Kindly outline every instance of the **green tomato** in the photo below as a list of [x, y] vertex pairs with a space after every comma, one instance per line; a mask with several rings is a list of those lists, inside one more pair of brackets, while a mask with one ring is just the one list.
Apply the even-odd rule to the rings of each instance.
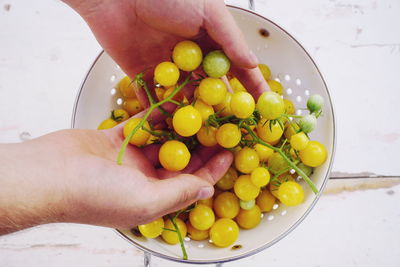
[[299, 125], [300, 127], [304, 133], [308, 133], [312, 132], [315, 128], [317, 123], [317, 119], [316, 119], [315, 115], [311, 114], [303, 116], [300, 120], [299, 123]]
[[321, 110], [322, 110], [324, 104], [324, 100], [322, 96], [317, 94], [313, 95], [311, 95], [308, 99], [307, 103], [307, 107], [311, 113], [317, 112]]
[[240, 200], [240, 207], [245, 210], [249, 210], [253, 208], [255, 205], [255, 199], [251, 199], [253, 200], [246, 201]]
[[203, 69], [209, 77], [218, 78], [222, 77], [223, 76], [229, 71], [231, 63], [227, 56], [220, 50], [216, 50], [209, 53], [204, 57], [203, 62]]

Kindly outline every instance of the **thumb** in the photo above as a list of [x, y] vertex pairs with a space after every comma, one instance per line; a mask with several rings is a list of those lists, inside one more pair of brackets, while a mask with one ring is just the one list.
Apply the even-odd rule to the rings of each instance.
[[231, 152], [227, 151], [223, 151], [213, 157], [200, 169], [193, 174], [195, 175], [187, 174], [181, 174], [171, 178], [155, 181], [154, 184], [153, 189], [156, 194], [156, 208], [161, 216], [162, 215], [184, 208], [196, 201], [200, 199], [210, 198], [214, 193], [214, 189], [213, 185], [224, 175], [231, 164], [233, 157]]
[[224, 51], [236, 66], [244, 68], [254, 68], [258, 65], [258, 60], [254, 53], [249, 49], [243, 36], [243, 35], [232, 16], [225, 6], [224, 1], [205, 1], [204, 12], [205, 13], [204, 26], [211, 38], [221, 45]]

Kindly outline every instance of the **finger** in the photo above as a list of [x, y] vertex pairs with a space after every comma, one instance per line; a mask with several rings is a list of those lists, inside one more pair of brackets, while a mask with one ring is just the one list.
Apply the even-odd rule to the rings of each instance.
[[246, 69], [240, 68], [233, 66], [231, 68], [231, 72], [235, 75], [248, 91], [248, 92], [252, 94], [256, 101], [260, 95], [264, 92], [266, 91], [270, 91], [270, 89], [267, 83], [262, 75], [260, 70], [258, 69], [260, 68]]
[[207, 147], [202, 146], [198, 148], [192, 153], [190, 161], [187, 167], [185, 167], [182, 171], [174, 172], [163, 169], [164, 168], [157, 169], [157, 173], [159, 178], [164, 179], [176, 176], [183, 173], [193, 173], [203, 166], [207, 161], [217, 153], [223, 150], [223, 148], [219, 146]]
[[159, 164], [159, 160], [158, 156], [161, 145], [162, 144], [151, 144], [142, 148], [142, 151], [143, 153], [152, 165], [153, 166], [158, 166]]
[[257, 57], [255, 55], [248, 47], [243, 36], [243, 35], [232, 16], [226, 7], [223, 1], [206, 1], [205, 7], [205, 17], [203, 26], [211, 37], [219, 44], [221, 45], [224, 51], [234, 64], [240, 67], [247, 68], [255, 68], [258, 63]]

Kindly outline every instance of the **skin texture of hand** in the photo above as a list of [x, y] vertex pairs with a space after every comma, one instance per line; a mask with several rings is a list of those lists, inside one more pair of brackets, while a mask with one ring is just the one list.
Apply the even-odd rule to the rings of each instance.
[[[100, 0], [85, 1], [81, 0], [63, 0], [76, 10], [87, 22], [100, 44], [105, 49], [130, 77], [134, 77], [138, 73], [161, 62], [170, 60], [171, 51], [176, 43], [185, 39], [195, 40], [201, 46], [204, 53], [211, 50], [222, 48], [233, 63], [231, 70], [252, 94], [257, 99], [260, 94], [269, 88], [257, 66], [257, 58], [249, 49], [242, 35], [233, 18], [225, 6], [223, 0], [118, 0], [114, 1]], [[145, 108], [149, 105], [144, 92], [137, 92], [139, 99]]]
[[199, 199], [209, 198], [214, 193], [213, 185], [226, 171], [232, 161], [231, 152], [223, 151], [215, 154], [215, 149], [208, 150], [202, 149], [193, 153], [189, 166], [181, 173], [172, 173], [155, 168], [157, 160], [153, 157], [158, 154], [159, 145], [148, 146], [144, 151], [134, 146], [128, 146], [123, 165], [116, 165], [116, 157], [123, 139], [121, 126], [103, 131], [89, 130], [63, 130], [24, 143], [0, 145], [0, 234], [8, 233], [36, 225], [53, 222], [75, 222], [119, 228], [128, 228], [151, 221], [166, 214], [185, 207]]

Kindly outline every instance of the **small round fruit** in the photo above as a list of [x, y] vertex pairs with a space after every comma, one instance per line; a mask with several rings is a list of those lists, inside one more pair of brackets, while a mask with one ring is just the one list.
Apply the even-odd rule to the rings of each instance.
[[238, 127], [237, 125], [230, 123], [225, 123], [217, 130], [216, 137], [218, 144], [225, 148], [232, 148], [239, 144], [239, 143], [241, 139], [241, 132]]
[[301, 161], [306, 165], [312, 167], [316, 167], [321, 165], [326, 161], [327, 157], [327, 152], [324, 145], [320, 143], [317, 141], [309, 141], [305, 149], [301, 150], [299, 154]]
[[216, 50], [209, 53], [204, 57], [203, 62], [203, 69], [209, 77], [218, 78], [219, 78], [225, 75], [229, 71], [230, 67], [230, 61], [227, 56], [223, 52], [219, 50]]
[[264, 64], [259, 64], [258, 66], [265, 80], [268, 81], [271, 77], [271, 72], [268, 66]]
[[233, 115], [232, 111], [231, 110], [231, 103], [232, 95], [234, 95], [230, 92], [227, 92], [223, 101], [220, 103], [214, 106], [215, 110], [218, 111], [221, 116], [226, 116]]
[[291, 122], [286, 125], [286, 128], [284, 132], [284, 135], [286, 139], [290, 140], [291, 136], [295, 134], [300, 131], [300, 128], [297, 123]]
[[157, 99], [157, 101], [162, 101], [164, 99], [164, 95], [166, 91], [167, 90], [161, 87], [155, 87], [155, 91]]
[[188, 236], [193, 240], [199, 241], [207, 239], [209, 236], [209, 231], [207, 230], [199, 230], [195, 228], [191, 225], [189, 221], [188, 220], [187, 225], [186, 223], [187, 227]]
[[243, 85], [236, 77], [233, 77], [233, 78], [229, 80], [229, 83], [233, 92], [240, 92], [242, 91], [247, 92], [246, 88]]
[[253, 113], [255, 108], [255, 104], [253, 96], [247, 92], [237, 92], [233, 94], [231, 101], [231, 110], [234, 115], [239, 118], [244, 119], [250, 117]]
[[299, 120], [299, 125], [301, 129], [304, 133], [308, 133], [312, 132], [315, 128], [317, 124], [317, 120], [315, 116], [313, 114], [309, 114], [304, 116]]
[[217, 145], [216, 135], [217, 131], [217, 128], [210, 126], [202, 126], [196, 135], [198, 142], [204, 146], [209, 147]]
[[308, 176], [310, 176], [313, 172], [313, 168], [304, 164], [305, 163], [300, 163], [296, 166], [300, 169]]
[[210, 238], [213, 244], [219, 247], [227, 247], [233, 244], [237, 239], [239, 235], [239, 228], [236, 223], [236, 222], [231, 219], [226, 218], [222, 218], [217, 220], [210, 230]]
[[214, 203], [214, 210], [217, 216], [221, 218], [232, 218], [236, 217], [239, 212], [240, 207], [239, 205], [239, 201], [238, 197], [234, 194], [230, 192], [223, 192], [216, 197]]
[[180, 69], [184, 71], [192, 71], [198, 68], [198, 67], [201, 63], [202, 59], [202, 53], [201, 49], [195, 42], [187, 40], [183, 41], [182, 41], [175, 45], [175, 46], [172, 53], [172, 57], [174, 62], [178, 67]]
[[126, 120], [129, 119], [129, 115], [128, 112], [122, 109], [116, 109], [111, 112], [111, 118], [117, 122], [121, 122]]
[[261, 162], [265, 162], [268, 161], [269, 157], [274, 153], [274, 150], [268, 147], [261, 144], [256, 144], [254, 147], [258, 155]]
[[269, 186], [269, 190], [272, 195], [277, 198], [279, 198], [278, 191], [279, 188], [282, 183], [289, 181], [294, 181], [294, 179], [290, 174], [286, 173], [285, 173], [281, 175], [275, 180], [270, 182]]
[[138, 113], [143, 110], [143, 109], [138, 99], [136, 98], [128, 98], [123, 102], [123, 106], [124, 110], [126, 110], [130, 116], [132, 116]]
[[282, 156], [282, 155], [277, 152], [274, 152], [272, 156], [269, 158], [268, 163], [269, 170], [274, 174], [281, 172], [288, 168], [289, 166], [285, 159]]
[[163, 218], [161, 217], [151, 222], [146, 224], [140, 225], [138, 227], [139, 230], [142, 235], [148, 238], [155, 238], [159, 236], [163, 232], [164, 222]]
[[199, 85], [199, 97], [206, 103], [210, 105], [216, 105], [224, 101], [227, 91], [226, 85], [224, 83], [221, 79], [208, 77], [202, 80]]
[[262, 190], [261, 192], [256, 199], [256, 204], [258, 205], [262, 212], [268, 212], [272, 210], [274, 203], [275, 205], [276, 198], [267, 190]]
[[256, 167], [251, 173], [251, 180], [253, 184], [259, 187], [261, 187], [265, 186], [269, 183], [270, 179], [270, 174], [268, 170], [266, 168], [262, 167]]
[[273, 145], [279, 142], [280, 139], [283, 134], [283, 129], [281, 125], [280, 125], [278, 121], [273, 121], [262, 119], [258, 122], [257, 127], [257, 133], [260, 138], [264, 141], [268, 143]]
[[[173, 232], [168, 230], [163, 230], [162, 234], [161, 235], [164, 241], [169, 244], [174, 245], [179, 243], [179, 238], [177, 232]], [[176, 221], [177, 227], [179, 230], [181, 234], [182, 238], [184, 238], [186, 236], [187, 232], [187, 228], [185, 223], [180, 218], [176, 218]], [[175, 228], [173, 224], [170, 219], [169, 219], [165, 221], [164, 229], [165, 228], [175, 230]]]
[[288, 206], [294, 206], [298, 205], [302, 203], [304, 199], [304, 191], [300, 184], [296, 182], [292, 181], [288, 181], [283, 183], [279, 186], [278, 193], [279, 200], [285, 205]]
[[255, 205], [255, 201], [254, 199], [252, 200], [246, 201], [240, 200], [240, 205], [241, 209], [248, 210], [252, 209]]
[[208, 206], [208, 207], [213, 208], [213, 201], [214, 203], [213, 197], [210, 198], [199, 200], [198, 199], [197, 204], [202, 204]]
[[256, 205], [251, 209], [247, 210], [243, 209], [241, 209], [237, 217], [236, 216], [236, 220], [240, 227], [244, 228], [245, 229], [250, 229], [255, 227], [260, 223], [261, 219], [261, 212], [260, 208]]
[[308, 110], [312, 113], [314, 112], [318, 112], [321, 110], [322, 110], [324, 104], [324, 100], [322, 96], [317, 94], [313, 95], [312, 95], [308, 98], [307, 105]]
[[178, 67], [173, 63], [168, 61], [164, 61], [166, 62], [162, 62], [157, 65], [154, 71], [154, 77], [157, 82], [161, 85], [165, 87], [167, 87], [172, 86], [176, 84], [179, 78], [180, 74]]
[[202, 120], [204, 123], [208, 118], [209, 116], [214, 114], [214, 110], [212, 106], [207, 104], [200, 99], [197, 99], [194, 105], [194, 108], [200, 112]]
[[295, 106], [294, 106], [293, 102], [288, 99], [283, 99], [284, 103], [285, 111], [286, 114], [294, 114], [295, 110]]
[[[150, 136], [150, 133], [149, 133], [142, 128], [144, 127], [150, 130], [150, 127], [147, 121], [143, 124], [143, 127], [138, 129], [129, 141], [129, 143], [138, 146], [145, 145]], [[139, 125], [142, 119], [143, 118], [132, 118], [124, 125], [123, 132], [125, 138], [129, 136], [134, 129]]]
[[232, 189], [236, 180], [238, 176], [237, 172], [234, 168], [230, 167], [226, 173], [224, 175], [216, 184], [216, 186], [222, 190], [228, 190]]
[[235, 156], [234, 162], [235, 164], [236, 169], [243, 173], [251, 173], [259, 164], [259, 158], [257, 153], [254, 149], [247, 147], [245, 147], [239, 151]]
[[159, 160], [161, 164], [166, 170], [173, 171], [179, 171], [185, 168], [188, 164], [190, 160], [191, 155], [185, 144], [179, 141], [171, 140], [164, 143], [161, 147], [159, 153]]
[[209, 207], [205, 205], [201, 204], [197, 204], [194, 209], [189, 212], [189, 219], [192, 226], [199, 230], [206, 230], [208, 229], [214, 224], [215, 220], [215, 216], [213, 210]]
[[[174, 100], [178, 102], [183, 102], [184, 98], [185, 98], [183, 93], [181, 92], [183, 91], [180, 91], [176, 93], [172, 98]], [[167, 87], [165, 91], [164, 90], [163, 99], [164, 99], [171, 95], [175, 88], [175, 86], [170, 86], [172, 87]]]
[[117, 124], [118, 126], [118, 122], [117, 122], [111, 118], [108, 118], [101, 122], [101, 123], [98, 127], [97, 129], [99, 130], [103, 130], [112, 128], [116, 126]]
[[176, 132], [180, 135], [186, 137], [191, 136], [195, 134], [200, 130], [202, 123], [201, 115], [198, 110], [196, 110], [193, 106], [189, 105], [188, 105], [177, 110], [174, 115], [173, 118], [173, 127]]
[[270, 91], [266, 92], [264, 92], [258, 99], [257, 104], [256, 106], [258, 111], [259, 111], [263, 118], [270, 120], [276, 119], [280, 117], [284, 112], [285, 111], [284, 107], [284, 103], [282, 97], [278, 94], [274, 92]]
[[260, 191], [259, 187], [255, 186], [251, 181], [250, 179], [250, 175], [241, 175], [236, 181], [234, 187], [234, 191], [237, 197], [241, 199], [241, 200], [248, 201], [256, 198], [258, 195]]
[[119, 82], [117, 86], [118, 91], [119, 90], [123, 97], [128, 98], [136, 98], [136, 94], [134, 90], [134, 85], [131, 79], [127, 76], [124, 76]]
[[275, 80], [268, 80], [267, 82], [271, 90], [272, 91], [280, 95], [282, 95], [283, 91], [283, 87], [281, 83]]
[[290, 143], [293, 149], [300, 151], [306, 148], [308, 144], [309, 140], [309, 139], [304, 132], [299, 132], [299, 133], [292, 135], [290, 139]]

